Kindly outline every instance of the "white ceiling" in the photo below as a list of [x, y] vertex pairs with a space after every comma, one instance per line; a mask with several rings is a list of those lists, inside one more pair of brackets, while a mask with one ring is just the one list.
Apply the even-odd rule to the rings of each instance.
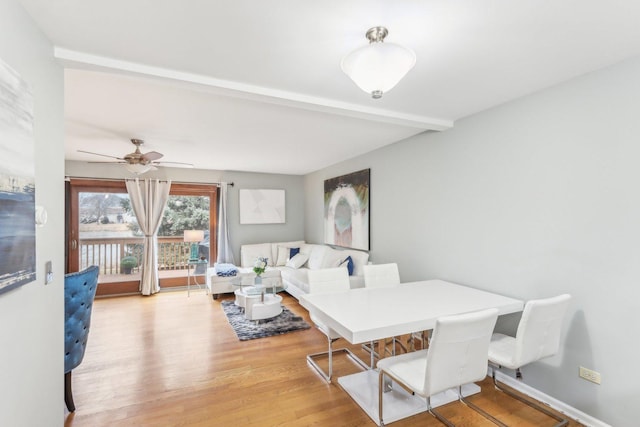
[[[92, 151], [120, 157], [134, 150], [129, 138], [145, 139], [143, 150], [164, 152], [163, 160], [194, 163], [197, 168], [296, 174], [305, 174], [427, 130], [446, 130], [458, 119], [633, 56], [640, 55], [640, 2], [636, 0], [424, 0], [420, 1], [326, 0], [315, 2], [295, 0], [164, 0], [21, 0], [25, 8], [56, 46], [55, 55], [68, 67], [65, 78], [65, 158], [72, 160], [102, 160], [76, 151]], [[364, 32], [376, 24], [388, 27], [387, 41], [405, 45], [416, 51], [417, 65], [395, 88], [376, 101], [362, 91], [339, 69], [342, 56], [366, 43]]]

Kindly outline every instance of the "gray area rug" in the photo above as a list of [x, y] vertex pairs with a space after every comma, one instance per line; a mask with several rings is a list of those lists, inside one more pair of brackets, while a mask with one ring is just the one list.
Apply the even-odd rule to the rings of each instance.
[[269, 319], [264, 319], [257, 323], [255, 321], [247, 320], [241, 308], [235, 305], [233, 301], [222, 301], [221, 305], [225, 313], [230, 324], [233, 328], [239, 340], [242, 341], [279, 335], [294, 331], [300, 330], [309, 329], [310, 325], [304, 321], [302, 317], [296, 316], [289, 310], [283, 306], [283, 312], [276, 317]]

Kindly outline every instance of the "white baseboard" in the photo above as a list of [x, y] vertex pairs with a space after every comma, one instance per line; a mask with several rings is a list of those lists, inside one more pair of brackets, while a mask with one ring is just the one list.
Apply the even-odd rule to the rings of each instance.
[[[575, 420], [589, 427], [611, 427], [610, 425], [556, 399], [498, 370], [496, 372], [496, 379], [515, 390], [533, 398], [541, 402]], [[489, 369], [489, 375], [493, 374], [491, 366]]]

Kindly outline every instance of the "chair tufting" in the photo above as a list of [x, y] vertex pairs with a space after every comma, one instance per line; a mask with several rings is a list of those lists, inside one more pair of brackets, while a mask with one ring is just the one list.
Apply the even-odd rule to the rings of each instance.
[[65, 402], [70, 413], [75, 411], [71, 390], [71, 371], [82, 362], [86, 347], [89, 332], [92, 308], [97, 286], [99, 266], [92, 266], [82, 271], [65, 275], [65, 353], [64, 362], [65, 384]]

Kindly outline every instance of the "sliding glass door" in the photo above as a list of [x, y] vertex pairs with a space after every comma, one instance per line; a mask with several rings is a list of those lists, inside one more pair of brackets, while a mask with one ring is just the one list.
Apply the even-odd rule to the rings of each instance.
[[[100, 269], [98, 295], [133, 293], [138, 292], [143, 244], [142, 236], [123, 181], [77, 180], [70, 181], [69, 197], [67, 270], [71, 272], [81, 270], [91, 265], [98, 265]], [[206, 185], [172, 184], [169, 201], [165, 210], [158, 234], [158, 259], [161, 288], [185, 286], [191, 246], [197, 245], [198, 257], [203, 260], [215, 260], [216, 254], [215, 250], [217, 218], [217, 185]], [[203, 240], [185, 243], [184, 230], [199, 230]]]

